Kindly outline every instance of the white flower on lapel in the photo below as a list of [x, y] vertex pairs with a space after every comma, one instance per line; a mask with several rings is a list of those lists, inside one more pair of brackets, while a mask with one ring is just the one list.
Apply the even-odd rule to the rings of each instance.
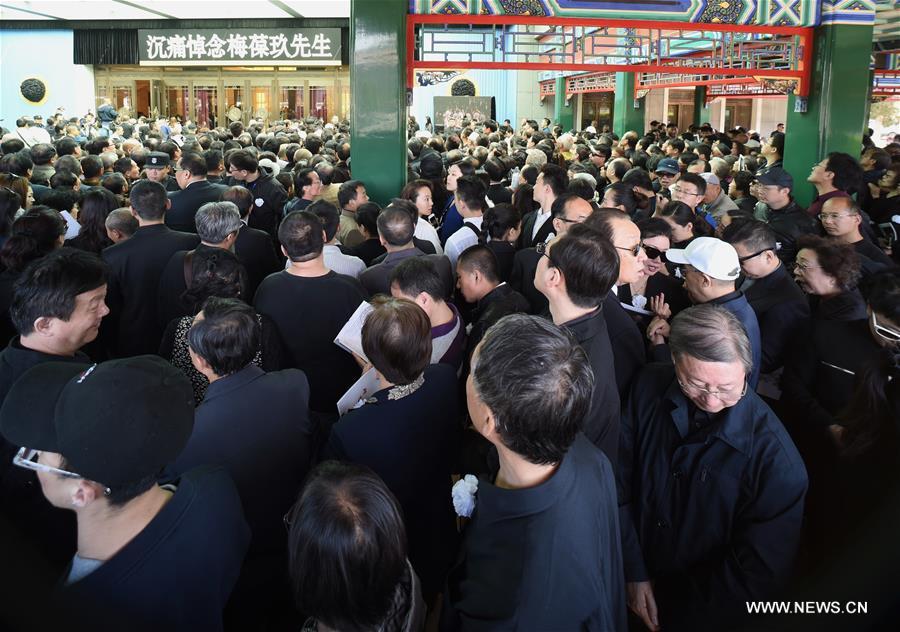
[[475, 496], [477, 492], [478, 484], [478, 479], [474, 476], [470, 474], [461, 479], [454, 484], [452, 488], [452, 498], [454, 507], [457, 514], [462, 517], [470, 517], [475, 507]]
[[639, 294], [632, 295], [632, 304], [635, 308], [642, 309], [646, 307], [647, 302], [647, 298], [643, 295]]

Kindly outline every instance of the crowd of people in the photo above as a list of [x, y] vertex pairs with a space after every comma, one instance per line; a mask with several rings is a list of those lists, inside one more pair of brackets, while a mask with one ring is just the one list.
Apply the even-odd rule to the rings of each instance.
[[[865, 136], [858, 156], [830, 152], [800, 182], [782, 166], [791, 145], [783, 126], [769, 134], [659, 123], [618, 136], [595, 124], [574, 132], [544, 121], [464, 121], [440, 133], [409, 126], [407, 184], [383, 207], [369, 199], [362, 174], [353, 174], [348, 123], [310, 119], [209, 129], [178, 121], [123, 120], [106, 110], [101, 121], [21, 120], [0, 139], [0, 295], [5, 349], [0, 354], [0, 543], [17, 582], [5, 592], [0, 620], [12, 629], [52, 621], [78, 629], [219, 630], [724, 630], [748, 624], [747, 602], [803, 596], [825, 578], [833, 582], [818, 599], [833, 599], [856, 575], [876, 579], [897, 555], [876, 545], [897, 504], [900, 392], [900, 141], [879, 149]], [[806, 209], [794, 197], [801, 187], [815, 187], [816, 198]], [[897, 608], [890, 595], [870, 608]]]

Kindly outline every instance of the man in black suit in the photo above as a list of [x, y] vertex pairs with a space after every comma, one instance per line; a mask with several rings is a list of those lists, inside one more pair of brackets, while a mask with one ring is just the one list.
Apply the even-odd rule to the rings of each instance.
[[594, 375], [594, 383], [590, 409], [584, 419], [582, 430], [589, 440], [604, 452], [615, 470], [619, 446], [620, 402], [615, 380], [614, 358], [602, 303], [618, 276], [618, 256], [614, 247], [586, 226], [576, 225], [564, 235], [544, 247], [535, 277], [535, 285], [548, 299], [551, 316], [554, 323], [571, 331], [586, 353]]
[[545, 241], [554, 230], [551, 220], [551, 209], [556, 198], [564, 193], [568, 186], [568, 176], [566, 170], [554, 164], [545, 164], [538, 175], [535, 183], [533, 195], [534, 201], [540, 204], [540, 208], [525, 215], [522, 225], [522, 232], [520, 238], [522, 248], [528, 248]]
[[639, 227], [630, 220], [628, 216], [617, 209], [599, 209], [590, 215], [584, 224], [595, 230], [615, 248], [619, 258], [618, 279], [605, 298], [603, 307], [614, 357], [616, 380], [620, 398], [625, 405], [630, 385], [637, 373], [646, 363], [647, 355], [644, 340], [637, 325], [619, 301], [615, 286], [636, 282], [644, 273], [644, 262], [648, 259], [643, 249]]
[[792, 274], [777, 256], [777, 236], [764, 222], [755, 220], [733, 221], [723, 233], [723, 240], [731, 244], [737, 252], [743, 274], [754, 282], [743, 293], [756, 314], [759, 323], [762, 351], [761, 374], [769, 374], [784, 366], [784, 354], [811, 317], [810, 307], [806, 296], [794, 280]]
[[449, 299], [453, 286], [453, 276], [449, 259], [442, 255], [426, 254], [416, 247], [413, 242], [414, 226], [413, 219], [405, 209], [391, 204], [378, 216], [377, 225], [380, 240], [388, 252], [381, 262], [360, 273], [359, 280], [370, 295], [381, 294], [390, 295], [390, 281], [391, 271], [404, 260], [410, 257], [422, 256], [427, 257], [434, 262], [442, 281], [445, 293], [441, 298]]
[[265, 612], [273, 612], [273, 600], [283, 592], [278, 588], [287, 584], [283, 566], [287, 540], [281, 518], [295, 499], [310, 465], [312, 432], [309, 410], [309, 385], [304, 372], [294, 368], [266, 373], [251, 361], [258, 350], [261, 333], [258, 318], [252, 307], [236, 299], [210, 298], [196, 317], [187, 337], [194, 367], [209, 379], [210, 384], [203, 401], [196, 410], [193, 431], [179, 457], [167, 471], [176, 477], [200, 465], [223, 466], [235, 482], [252, 535], [251, 545], [230, 605], [230, 618], [243, 619], [248, 610], [253, 610], [256, 624], [260, 605], [266, 603]]
[[[531, 247], [520, 250], [515, 254], [510, 280], [510, 285], [527, 299], [530, 305], [529, 314], [541, 314], [545, 312], [548, 304], [545, 296], [535, 288], [535, 273], [540, 256], [535, 248]], [[552, 219], [549, 223], [552, 227], [552, 231], [558, 236], [565, 234], [570, 226], [584, 221], [593, 211], [591, 204], [574, 193], [565, 192], [554, 200], [551, 210]]]
[[257, 157], [245, 149], [235, 151], [229, 155], [229, 173], [231, 177], [228, 185], [240, 185], [245, 187], [253, 194], [255, 211], [249, 218], [249, 225], [269, 233], [274, 239], [277, 234], [279, 223], [283, 215], [287, 195], [281, 184], [269, 173], [260, 169]]
[[143, 179], [133, 186], [130, 193], [131, 210], [138, 220], [140, 226], [131, 238], [106, 248], [101, 255], [110, 267], [107, 301], [111, 314], [104, 320], [102, 331], [104, 339], [114, 357], [124, 357], [157, 352], [162, 334], [157, 311], [157, 293], [162, 272], [174, 252], [193, 249], [199, 242], [197, 235], [173, 231], [164, 225], [165, 214], [170, 204], [163, 184]]
[[186, 153], [181, 158], [175, 177], [181, 190], [167, 194], [171, 203], [165, 218], [166, 225], [172, 229], [184, 232], [196, 232], [195, 216], [199, 208], [209, 202], [219, 201], [227, 187], [223, 185], [210, 183], [207, 179], [207, 165], [205, 160], [200, 154]]
[[253, 197], [249, 190], [240, 186], [234, 186], [226, 189], [222, 197], [222, 201], [229, 201], [237, 206], [243, 226], [239, 232], [234, 247], [234, 252], [247, 271], [247, 301], [251, 302], [259, 285], [265, 277], [284, 268], [283, 260], [275, 250], [275, 245], [270, 235], [264, 231], [248, 226], [248, 220], [254, 206]]

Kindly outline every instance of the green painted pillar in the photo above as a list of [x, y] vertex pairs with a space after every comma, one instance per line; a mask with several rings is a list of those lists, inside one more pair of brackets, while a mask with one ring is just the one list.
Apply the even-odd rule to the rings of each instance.
[[795, 112], [796, 97], [791, 95], [788, 100], [784, 164], [795, 180], [794, 196], [800, 205], [806, 207], [815, 196], [815, 188], [805, 183], [811, 168], [829, 152], [844, 152], [856, 157], [860, 155], [862, 136], [865, 129], [870, 76], [868, 70], [872, 46], [873, 27], [858, 25], [827, 25], [816, 28], [814, 40], [814, 62], [806, 113]]
[[635, 131], [642, 136], [645, 130], [643, 101], [635, 99], [635, 74], [628, 72], [616, 72], [616, 79], [615, 100], [613, 114], [613, 130], [620, 137], [628, 131]]
[[555, 89], [554, 108], [556, 123], [560, 125], [565, 133], [574, 128], [574, 109], [571, 100], [566, 101], [566, 77], [557, 77], [555, 80]]
[[708, 120], [708, 111], [706, 108], [706, 94], [707, 90], [706, 86], [696, 86], [694, 94], [693, 124], [699, 127], [705, 120]]
[[365, 183], [369, 197], [383, 206], [399, 194], [407, 179], [407, 154], [406, 145], [407, 117], [405, 77], [406, 63], [405, 20], [409, 4], [408, 0], [350, 0], [350, 85], [351, 165], [353, 178]]

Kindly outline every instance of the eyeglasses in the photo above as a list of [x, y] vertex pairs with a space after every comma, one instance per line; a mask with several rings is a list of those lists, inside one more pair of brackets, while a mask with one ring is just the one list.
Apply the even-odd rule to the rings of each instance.
[[702, 395], [707, 395], [718, 399], [723, 402], [730, 401], [736, 401], [742, 398], [746, 393], [748, 386], [748, 379], [746, 375], [739, 392], [737, 386], [716, 391], [711, 390], [695, 385], [684, 382], [680, 378], [676, 378], [679, 385], [685, 394], [697, 396]]
[[691, 192], [684, 189], [678, 186], [674, 186], [671, 190], [673, 193], [677, 193], [680, 195], [692, 196], [696, 197], [700, 197], [704, 196], [698, 192]]
[[889, 328], [879, 324], [875, 312], [873, 311], [870, 317], [872, 326], [876, 334], [891, 343], [900, 343], [900, 332]]
[[642, 245], [643, 248], [648, 259], [656, 259], [660, 257], [665, 252], [659, 249], [646, 245]]
[[743, 257], [739, 257], [738, 262], [743, 263], [758, 256], [771, 249], [767, 248], [754, 253]]
[[568, 224], [579, 224], [583, 222], [585, 218], [579, 219], [569, 219], [561, 216], [557, 216], [556, 219]]
[[823, 213], [818, 213], [817, 218], [822, 222], [830, 220], [836, 220], [842, 218], [854, 216], [857, 214], [845, 214]]
[[547, 257], [548, 260], [553, 267], [558, 267], [552, 258], [550, 254], [549, 247], [551, 241], [546, 241], [544, 242], [538, 242], [535, 246], [536, 251], [539, 255]]
[[[55, 474], [67, 478], [83, 479], [84, 477], [78, 474], [43, 464], [37, 461], [42, 451], [38, 450], [21, 447], [13, 459], [13, 464], [19, 467], [37, 472], [42, 472]], [[107, 486], [104, 490], [104, 494], [108, 496], [112, 492]]]
[[795, 262], [793, 268], [798, 271], [802, 273], [807, 271], [811, 269], [819, 269], [823, 266], [816, 266], [800, 263], [802, 262]]
[[643, 243], [639, 243], [634, 246], [629, 248], [624, 247], [614, 246], [617, 249], [625, 251], [630, 252], [633, 257], [638, 257], [640, 253], [644, 248]]

